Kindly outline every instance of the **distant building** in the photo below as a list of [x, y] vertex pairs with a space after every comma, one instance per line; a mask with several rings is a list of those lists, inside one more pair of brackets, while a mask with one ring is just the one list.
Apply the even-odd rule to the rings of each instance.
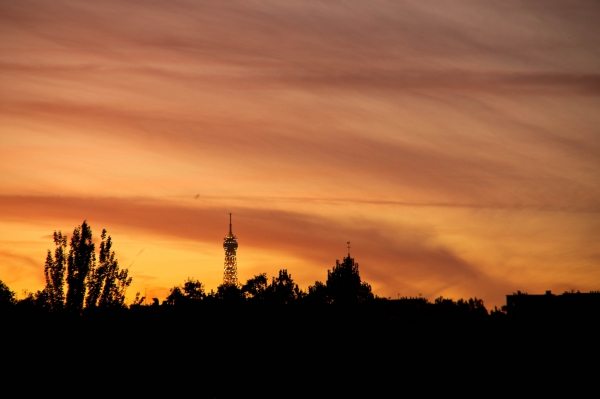
[[238, 249], [237, 237], [233, 235], [232, 231], [231, 212], [230, 217], [229, 231], [228, 235], [224, 238], [224, 242], [223, 246], [225, 251], [224, 274], [223, 283], [225, 285], [238, 285], [237, 263], [236, 256], [237, 247]]
[[553, 294], [549, 291], [542, 295], [530, 295], [519, 291], [511, 295], [507, 295], [507, 314], [511, 316], [524, 316], [528, 317], [547, 316], [579, 316], [600, 315], [600, 291], [595, 291], [587, 293], [573, 292], [566, 292], [560, 295]]

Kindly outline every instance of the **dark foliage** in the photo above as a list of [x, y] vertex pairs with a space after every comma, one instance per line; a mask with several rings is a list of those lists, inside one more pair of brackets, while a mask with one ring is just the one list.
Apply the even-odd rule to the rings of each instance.
[[241, 288], [235, 285], [227, 284], [222, 284], [217, 287], [217, 293], [213, 296], [211, 296], [211, 299], [216, 299], [231, 304], [238, 304], [244, 302], [245, 298]]
[[263, 274], [256, 275], [252, 278], [247, 280], [246, 284], [242, 286], [242, 291], [247, 300], [254, 301], [261, 301], [266, 299], [266, 294], [268, 283], [266, 273], [261, 273]]
[[15, 293], [9, 289], [9, 288], [4, 282], [0, 280], [0, 308], [5, 307], [7, 307], [16, 304], [16, 300]]
[[343, 259], [343, 263], [336, 259], [336, 265], [332, 270], [328, 270], [327, 280], [325, 284], [319, 281], [315, 282], [314, 286], [309, 286], [307, 298], [307, 302], [315, 304], [333, 304], [337, 306], [352, 306], [369, 302], [373, 300], [374, 296], [371, 291], [371, 286], [367, 283], [361, 281], [358, 269], [358, 263], [355, 263], [354, 259], [349, 256]]
[[99, 262], [96, 266], [95, 246], [92, 240], [92, 230], [85, 220], [82, 225], [75, 228], [72, 235], [67, 253], [67, 236], [56, 230], [53, 235], [55, 249], [53, 253], [48, 249], [44, 269], [45, 285], [44, 289], [28, 296], [19, 302], [19, 307], [23, 309], [36, 309], [48, 312], [55, 313], [65, 310], [74, 315], [80, 315], [84, 310], [119, 308], [125, 308], [125, 294], [132, 281], [127, 269], [120, 269], [112, 247], [112, 238], [106, 234], [106, 230], [102, 231], [99, 253]]
[[327, 295], [329, 299], [333, 304], [348, 305], [368, 302], [374, 298], [369, 284], [361, 281], [358, 270], [358, 263], [355, 263], [354, 259], [349, 256], [344, 258], [342, 264], [336, 259], [336, 265], [333, 270], [329, 271], [326, 283], [327, 291]]
[[289, 304], [301, 298], [305, 295], [293, 281], [291, 274], [288, 274], [287, 269], [281, 269], [277, 277], [273, 277], [271, 283], [266, 290], [266, 298], [271, 302], [277, 304]]
[[194, 280], [189, 278], [185, 281], [183, 286], [176, 286], [172, 288], [165, 302], [168, 305], [191, 305], [197, 303], [206, 297], [202, 283], [198, 280]]
[[77, 226], [73, 232], [70, 243], [70, 248], [67, 260], [67, 284], [66, 307], [71, 313], [79, 314], [83, 310], [86, 287], [86, 281], [91, 270], [93, 270], [95, 260], [94, 245], [92, 241], [92, 232], [90, 227], [85, 220], [81, 226]]
[[106, 234], [106, 230], [102, 230], [99, 254], [99, 263], [97, 267], [92, 266], [87, 283], [88, 292], [86, 299], [86, 308], [92, 309], [97, 307], [102, 308], [122, 307], [125, 306], [125, 293], [132, 281], [132, 277], [128, 277], [128, 269], [120, 270], [114, 251], [112, 251], [112, 238]]
[[65, 297], [64, 292], [64, 282], [67, 256], [66, 255], [67, 237], [60, 232], [55, 231], [53, 235], [55, 245], [54, 258], [50, 250], [48, 250], [44, 271], [46, 283], [43, 293], [45, 299], [41, 301], [52, 311], [60, 311], [64, 306]]

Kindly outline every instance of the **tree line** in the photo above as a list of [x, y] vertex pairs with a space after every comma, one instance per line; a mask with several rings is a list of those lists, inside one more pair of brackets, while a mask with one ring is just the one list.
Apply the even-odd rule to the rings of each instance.
[[[82, 224], [74, 228], [67, 250], [68, 237], [59, 230], [53, 233], [54, 251], [48, 250], [44, 266], [45, 288], [18, 301], [14, 293], [0, 280], [0, 307], [15, 305], [20, 308], [34, 308], [50, 313], [61, 313], [80, 314], [98, 309], [137, 309], [142, 307], [181, 308], [205, 307], [211, 304], [247, 304], [269, 306], [292, 305], [318, 307], [346, 308], [360, 306], [380, 309], [384, 307], [392, 314], [429, 314], [442, 313], [450, 315], [470, 315], [483, 316], [488, 314], [482, 300], [476, 298], [453, 300], [440, 297], [431, 302], [424, 298], [403, 298], [393, 301], [374, 295], [370, 284], [361, 280], [357, 263], [349, 255], [328, 271], [325, 282], [317, 281], [305, 291], [296, 284], [287, 269], [282, 269], [269, 281], [266, 273], [255, 275], [243, 284], [223, 284], [208, 292], [199, 280], [189, 278], [180, 285], [174, 286], [161, 304], [156, 297], [150, 305], [145, 305], [145, 298], [138, 292], [130, 305], [125, 304], [125, 294], [132, 281], [127, 269], [121, 269], [116, 258], [111, 237], [103, 229], [97, 257], [92, 237], [92, 230], [85, 219]], [[491, 314], [503, 314], [501, 310], [495, 309]]]
[[247, 302], [252, 303], [275, 304], [287, 305], [297, 302], [328, 305], [348, 305], [366, 303], [372, 301], [376, 298], [372, 292], [371, 287], [368, 283], [362, 282], [358, 270], [358, 265], [352, 258], [348, 257], [342, 262], [336, 261], [336, 265], [333, 269], [328, 271], [328, 276], [325, 283], [318, 281], [308, 287], [308, 291], [304, 291], [295, 283], [287, 269], [281, 269], [275, 277], [269, 282], [266, 273], [261, 273], [247, 280], [245, 284], [239, 285], [223, 284], [217, 287], [217, 291], [206, 292], [203, 284], [198, 280], [188, 278], [183, 284], [173, 287], [163, 304], [167, 306], [187, 306], [197, 304], [201, 301], [223, 301], [233, 303]]

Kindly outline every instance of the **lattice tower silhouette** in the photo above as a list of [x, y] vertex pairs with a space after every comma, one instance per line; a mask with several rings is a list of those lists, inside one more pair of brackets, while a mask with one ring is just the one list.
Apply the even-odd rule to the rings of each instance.
[[236, 252], [238, 247], [237, 238], [232, 232], [231, 212], [230, 217], [229, 231], [228, 235], [224, 238], [224, 242], [223, 247], [225, 251], [224, 273], [223, 282], [224, 285], [238, 285], [238, 280], [237, 267]]

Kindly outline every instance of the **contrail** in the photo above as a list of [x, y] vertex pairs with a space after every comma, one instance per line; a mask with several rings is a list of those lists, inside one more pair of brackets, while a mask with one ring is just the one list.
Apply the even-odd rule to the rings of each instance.
[[141, 251], [139, 251], [137, 255], [136, 255], [131, 263], [128, 268], [132, 268], [131, 267], [134, 263], [137, 258], [145, 249], [144, 247]]

